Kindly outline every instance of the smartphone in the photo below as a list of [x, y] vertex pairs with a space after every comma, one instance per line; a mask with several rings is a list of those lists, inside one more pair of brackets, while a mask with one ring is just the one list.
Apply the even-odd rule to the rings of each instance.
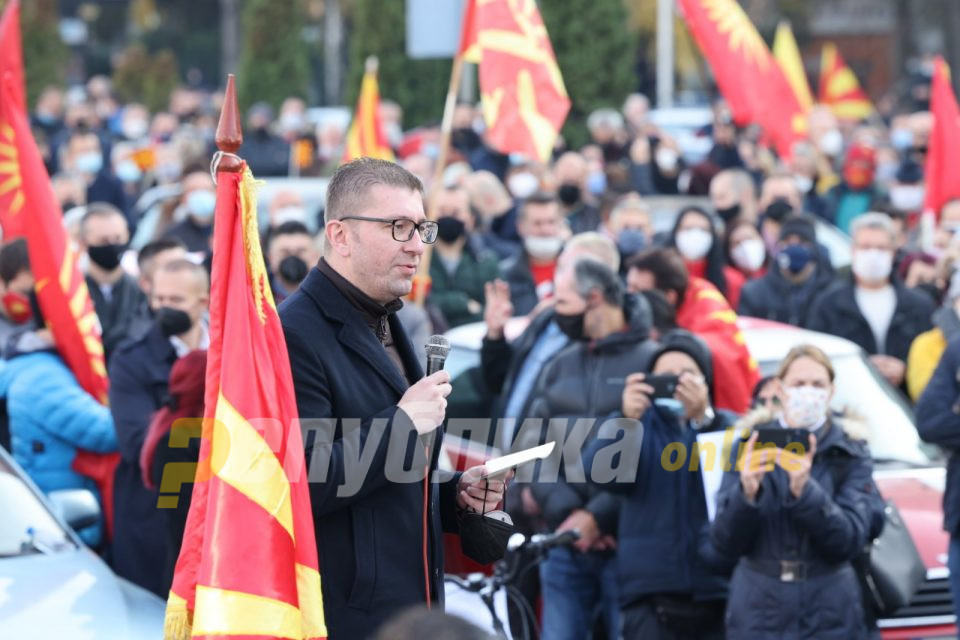
[[675, 375], [668, 374], [654, 375], [646, 375], [643, 381], [654, 389], [653, 398], [670, 398], [674, 397], [679, 377]]
[[772, 444], [778, 448], [785, 449], [788, 445], [796, 443], [802, 447], [802, 451], [795, 451], [796, 446], [792, 448], [795, 453], [806, 453], [810, 447], [810, 433], [807, 429], [793, 428], [757, 428], [758, 435], [756, 447]]

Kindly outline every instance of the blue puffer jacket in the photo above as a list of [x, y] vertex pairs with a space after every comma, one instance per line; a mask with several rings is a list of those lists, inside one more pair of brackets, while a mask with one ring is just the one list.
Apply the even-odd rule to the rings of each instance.
[[[651, 407], [642, 417], [642, 429], [635, 422], [621, 417], [604, 425], [597, 439], [590, 444], [585, 455], [589, 478], [607, 492], [622, 494], [617, 539], [617, 558], [621, 606], [626, 607], [645, 597], [657, 595], [688, 595], [699, 601], [722, 600], [726, 594], [726, 577], [732, 565], [713, 551], [709, 543], [709, 525], [699, 462], [691, 466], [690, 457], [694, 455], [697, 432], [656, 407]], [[635, 481], [598, 483], [594, 467], [610, 463], [609, 455], [601, 461], [602, 451], [617, 442], [627, 457], [639, 455]], [[704, 431], [721, 431], [733, 423], [734, 415], [722, 411]], [[668, 470], [663, 463], [665, 456], [680, 465], [676, 470]], [[670, 453], [674, 448], [684, 453]]]
[[117, 451], [117, 440], [110, 411], [81, 388], [75, 377], [58, 354], [35, 338], [32, 332], [21, 337], [6, 361], [0, 363], [0, 396], [6, 398], [10, 425], [13, 456], [43, 492], [62, 489], [86, 488], [97, 494], [94, 481], [74, 472], [71, 467], [78, 448], [104, 453]]
[[[870, 637], [863, 612], [859, 582], [850, 561], [861, 553], [867, 541], [882, 530], [884, 505], [872, 479], [872, 461], [865, 443], [846, 434], [839, 420], [833, 419], [817, 431], [818, 443], [810, 478], [799, 499], [790, 494], [788, 474], [779, 466], [765, 475], [755, 504], [746, 502], [736, 469], [726, 474], [717, 500], [717, 514], [712, 529], [712, 540], [718, 552], [739, 561], [730, 582], [726, 619], [727, 639], [795, 639], [852, 640]], [[771, 420], [759, 426], [776, 427], [779, 423]]]

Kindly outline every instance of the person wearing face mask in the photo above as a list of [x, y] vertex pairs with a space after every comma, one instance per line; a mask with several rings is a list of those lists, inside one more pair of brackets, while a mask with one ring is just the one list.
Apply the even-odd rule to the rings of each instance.
[[[2, 295], [0, 307], [0, 358], [2, 358], [3, 347], [14, 333], [23, 329], [34, 318], [30, 300], [33, 283], [33, 278], [29, 265], [29, 260], [26, 242], [23, 238], [17, 238], [5, 244], [0, 250], [0, 291]], [[9, 450], [9, 440], [4, 445]]]
[[[642, 422], [642, 429], [625, 425], [623, 420], [610, 421], [599, 429], [598, 438], [588, 445], [584, 460], [588, 478], [594, 479], [593, 460], [599, 451], [619, 440], [626, 451], [640, 449], [635, 478], [630, 482], [594, 482], [604, 490], [622, 495], [618, 517], [617, 557], [622, 638], [721, 638], [728, 566], [708, 549], [709, 523], [700, 470], [685, 465], [675, 470], [667, 470], [661, 460], [678, 443], [691, 450], [699, 433], [721, 431], [732, 425], [736, 415], [711, 409], [712, 365], [710, 350], [702, 340], [685, 330], [673, 330], [663, 335], [653, 359], [650, 374], [678, 376], [678, 385], [673, 397], [656, 398], [644, 372], [634, 372], [626, 377], [618, 417]], [[642, 447], [630, 441], [642, 438]]]
[[736, 564], [731, 580], [726, 613], [726, 638], [854, 638], [863, 640], [872, 637], [857, 575], [851, 562], [860, 556], [866, 543], [878, 535], [883, 527], [884, 502], [872, 479], [873, 464], [866, 441], [868, 431], [860, 421], [832, 414], [829, 408], [834, 392], [834, 368], [826, 355], [813, 345], [794, 346], [779, 366], [777, 381], [780, 412], [759, 409], [735, 425], [735, 429], [786, 428], [809, 430], [810, 448], [797, 452], [762, 446], [756, 431], [731, 449], [731, 470], [725, 474], [717, 498], [717, 513], [711, 528], [711, 540], [717, 553]]
[[844, 160], [841, 175], [841, 182], [832, 188], [826, 195], [828, 213], [832, 222], [845, 233], [849, 233], [852, 221], [858, 216], [872, 209], [877, 197], [877, 192], [873, 182], [876, 168], [876, 155], [874, 149], [861, 144], [856, 144], [850, 148]]
[[[766, 247], [760, 234], [754, 225], [745, 221], [737, 221], [727, 227], [724, 238], [727, 263], [738, 270], [744, 277], [748, 281], [759, 279], [767, 272], [768, 258]], [[743, 289], [741, 289], [740, 305], [743, 300]]]
[[[76, 489], [87, 489], [99, 503], [102, 499], [94, 480], [76, 471], [73, 465], [80, 450], [104, 454], [117, 451], [117, 441], [109, 409], [82, 388], [58, 350], [40, 307], [26, 245], [22, 239], [0, 248], [1, 281], [7, 292], [16, 291], [26, 298], [31, 314], [4, 346], [4, 358], [0, 363], [0, 401], [4, 402], [9, 439], [5, 444], [16, 461], [43, 492]], [[90, 547], [101, 543], [103, 524], [102, 520], [77, 532]], [[9, 269], [15, 273], [9, 280]]]
[[126, 221], [120, 211], [107, 203], [93, 203], [87, 207], [80, 223], [80, 249], [85, 252], [88, 258], [86, 281], [95, 310], [101, 325], [104, 350], [107, 362], [118, 345], [130, 336], [138, 323], [149, 316], [148, 302], [136, 280], [124, 271], [120, 263], [129, 243], [129, 232]]
[[714, 219], [704, 210], [698, 207], [688, 207], [680, 211], [667, 244], [676, 249], [683, 258], [689, 274], [694, 277], [705, 279], [713, 284], [727, 300], [734, 309], [739, 305], [740, 294], [746, 278], [736, 269], [726, 264], [722, 242], [716, 230]]
[[86, 188], [86, 203], [103, 202], [108, 203], [120, 210], [126, 219], [128, 216], [129, 202], [122, 183], [112, 172], [109, 166], [105, 166], [103, 148], [100, 139], [96, 133], [86, 129], [79, 129], [72, 132], [63, 150], [61, 165], [65, 173], [72, 174], [81, 177]]
[[564, 243], [566, 231], [558, 201], [554, 195], [538, 192], [527, 198], [520, 208], [517, 223], [517, 231], [523, 241], [523, 252], [500, 264], [500, 277], [508, 284], [514, 312], [519, 315], [524, 315], [532, 311], [541, 302], [551, 297], [553, 292], [553, 278], [557, 260]]
[[120, 346], [109, 363], [110, 405], [121, 455], [115, 474], [114, 493], [115, 527], [113, 546], [113, 568], [119, 575], [160, 596], [168, 593], [173, 573], [167, 571], [165, 516], [157, 507], [158, 490], [146, 488], [141, 477], [140, 456], [151, 417], [168, 400], [168, 383], [173, 362], [195, 350], [208, 348], [209, 342], [206, 313], [209, 301], [209, 280], [203, 267], [181, 258], [168, 262], [154, 271], [151, 287], [152, 322], [141, 325], [131, 339]]
[[216, 203], [216, 195], [213, 181], [208, 170], [199, 166], [186, 169], [182, 182], [182, 193], [180, 206], [185, 213], [185, 217], [164, 234], [164, 238], [178, 238], [185, 244], [189, 252], [205, 252], [209, 250], [209, 240], [212, 233]]
[[752, 222], [757, 220], [757, 199], [755, 182], [748, 172], [742, 169], [727, 169], [716, 174], [710, 182], [709, 189], [710, 200], [715, 212], [725, 224], [730, 224], [733, 220], [742, 219]]
[[808, 326], [810, 305], [816, 296], [833, 282], [833, 274], [823, 268], [819, 260], [814, 226], [811, 220], [804, 216], [790, 216], [783, 220], [771, 265], [763, 277], [747, 282], [743, 289], [738, 310], [739, 315], [766, 319], [802, 327]]
[[[589, 442], [594, 439], [604, 419], [620, 409], [624, 378], [637, 371], [647, 371], [657, 344], [648, 339], [652, 316], [644, 298], [626, 295], [617, 273], [601, 262], [586, 256], [566, 264], [558, 275], [554, 321], [571, 342], [571, 346], [561, 352], [539, 373], [528, 417], [541, 423], [541, 430], [520, 429], [514, 447], [525, 448], [546, 442]], [[586, 637], [593, 626], [594, 611], [599, 609], [606, 629], [619, 629], [619, 600], [616, 576], [615, 539], [619, 498], [582, 480], [568, 477], [558, 449], [556, 454], [544, 460], [539, 474], [529, 483], [530, 498], [523, 508], [547, 531], [579, 530], [581, 536], [574, 546], [551, 549], [539, 570], [544, 604], [541, 638], [548, 639]]]
[[595, 203], [595, 198], [587, 187], [588, 171], [588, 166], [582, 155], [576, 152], [566, 152], [558, 158], [553, 169], [553, 175], [558, 185], [557, 196], [560, 202], [563, 213], [573, 234], [589, 231], [596, 231], [602, 222], [599, 210]]
[[456, 187], [442, 190], [436, 197], [438, 236], [430, 264], [431, 287], [429, 300], [442, 314], [449, 327], [455, 327], [465, 323], [480, 321], [483, 317], [484, 286], [498, 276], [499, 263], [495, 255], [479, 247], [473, 239], [475, 219], [469, 208], [469, 197], [464, 189]]
[[811, 306], [808, 328], [844, 337], [856, 343], [868, 353], [871, 361], [883, 377], [897, 388], [904, 383], [906, 361], [910, 345], [917, 336], [930, 328], [934, 306], [927, 295], [907, 288], [892, 276], [895, 233], [889, 217], [879, 213], [867, 213], [853, 221], [852, 279], [838, 280], [818, 296]]
[[951, 277], [950, 284], [942, 305], [932, 315], [933, 328], [917, 336], [911, 344], [907, 358], [906, 377], [906, 387], [911, 399], [917, 402], [929, 382], [949, 343], [960, 334], [960, 271], [955, 271]]
[[633, 193], [622, 198], [612, 209], [605, 229], [608, 236], [614, 238], [617, 248], [620, 253], [622, 264], [652, 243], [654, 233], [648, 205], [637, 194]]
[[294, 221], [287, 221], [268, 231], [265, 242], [267, 264], [271, 277], [271, 286], [276, 304], [281, 302], [298, 288], [310, 269], [319, 259], [319, 253], [314, 240], [304, 224]]
[[280, 176], [287, 176], [289, 172], [290, 155], [290, 144], [272, 132], [271, 128], [274, 118], [274, 110], [270, 105], [264, 102], [258, 102], [250, 107], [247, 114], [247, 125], [242, 146], [237, 153], [246, 159], [251, 170], [257, 177]]

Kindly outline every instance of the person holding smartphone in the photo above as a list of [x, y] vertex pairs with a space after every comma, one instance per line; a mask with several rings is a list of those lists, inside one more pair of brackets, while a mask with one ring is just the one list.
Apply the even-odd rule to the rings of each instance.
[[[872, 461], [863, 435], [854, 422], [830, 415], [829, 407], [834, 391], [834, 369], [828, 357], [816, 347], [803, 344], [792, 349], [781, 363], [777, 375], [780, 412], [752, 415], [753, 433], [734, 448], [735, 466], [725, 476], [717, 500], [717, 514], [710, 533], [713, 548], [736, 563], [731, 580], [725, 617], [726, 639], [800, 638], [853, 639], [870, 637], [858, 579], [851, 561], [861, 554], [867, 541], [881, 533], [884, 504], [872, 479]], [[775, 438], [781, 446], [763, 446], [765, 429], [798, 429], [786, 440]]]

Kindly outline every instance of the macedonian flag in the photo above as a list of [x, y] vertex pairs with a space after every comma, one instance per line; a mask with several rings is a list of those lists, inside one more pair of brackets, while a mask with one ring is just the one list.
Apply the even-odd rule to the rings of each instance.
[[549, 159], [557, 136], [570, 108], [570, 101], [546, 29], [534, 0], [468, 0], [465, 9], [459, 54], [466, 61], [477, 64], [484, 119], [487, 127], [486, 141], [501, 153], [518, 153], [544, 161]]
[[[12, 0], [6, 7], [0, 20], [0, 77], [9, 74], [9, 78], [12, 106], [26, 115], [25, 85], [22, 54], [20, 26], [20, 0]], [[10, 169], [10, 165], [5, 163], [0, 171], [4, 178], [0, 183], [0, 225], [7, 240], [25, 234], [24, 196], [17, 179], [11, 177], [14, 171], [4, 171], [3, 167]], [[0, 154], [9, 159], [11, 155], [0, 150]], [[4, 119], [4, 124], [9, 127], [9, 122]]]
[[822, 51], [819, 90], [819, 99], [821, 103], [829, 107], [838, 118], [857, 121], [867, 118], [873, 113], [874, 109], [870, 99], [861, 87], [856, 76], [840, 55], [835, 45], [831, 43], [826, 43]]
[[950, 69], [942, 57], [937, 56], [934, 63], [934, 72], [932, 81], [930, 107], [934, 117], [934, 123], [930, 138], [924, 173], [926, 182], [924, 212], [928, 215], [938, 215], [943, 205], [952, 199], [960, 198], [960, 108], [950, 82]]
[[[293, 384], [285, 342], [270, 287], [259, 240], [255, 186], [251, 172], [242, 162], [238, 172], [220, 171], [218, 176], [210, 310], [210, 332], [200, 459], [181, 551], [168, 601], [165, 638], [257, 638], [314, 639], [326, 637], [318, 561]], [[231, 77], [226, 100], [236, 102]]]
[[730, 106], [733, 118], [739, 125], [756, 124], [761, 126], [766, 137], [772, 141], [783, 158], [790, 155], [792, 144], [806, 136], [807, 122], [806, 114], [779, 65], [747, 15], [736, 0], [680, 0], [686, 23], [699, 47], [709, 62], [720, 91]]
[[393, 161], [394, 157], [380, 119], [380, 97], [377, 76], [377, 59], [372, 57], [367, 59], [356, 110], [346, 138], [343, 161], [347, 162], [362, 157], [370, 157], [385, 160]]

